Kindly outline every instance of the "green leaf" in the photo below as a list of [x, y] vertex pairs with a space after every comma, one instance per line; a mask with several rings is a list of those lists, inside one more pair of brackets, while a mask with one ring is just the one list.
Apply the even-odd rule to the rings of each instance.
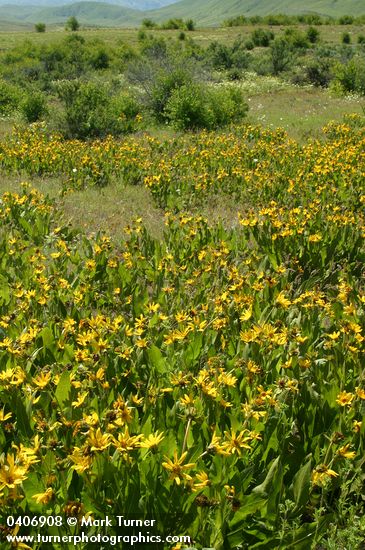
[[311, 458], [297, 473], [294, 477], [293, 484], [293, 490], [295, 503], [300, 507], [304, 505], [307, 501], [309, 496], [310, 485], [311, 479], [311, 469], [312, 463]]
[[61, 409], [63, 405], [70, 397], [71, 388], [70, 375], [68, 371], [64, 371], [61, 376], [56, 389], [55, 397]]
[[268, 494], [273, 484], [275, 478], [280, 468], [280, 456], [278, 456], [271, 465], [267, 475], [264, 482], [254, 488], [252, 492], [253, 493], [264, 496], [268, 496]]
[[166, 372], [165, 360], [164, 359], [161, 352], [157, 347], [153, 345], [149, 350], [148, 348], [148, 357], [151, 364], [155, 370], [156, 372], [161, 373], [161, 374]]
[[37, 503], [32, 497], [36, 494], [42, 493], [46, 490], [41, 480], [40, 481], [35, 473], [31, 473], [27, 478], [27, 479], [23, 481], [22, 485], [26, 498], [29, 509], [33, 512], [39, 512], [43, 509], [42, 505]]
[[29, 438], [32, 436], [33, 432], [28, 415], [26, 411], [25, 404], [24, 406], [23, 401], [19, 396], [16, 400], [16, 404], [14, 408], [16, 412], [17, 423], [17, 427], [21, 434]]
[[49, 348], [47, 349], [52, 349], [54, 345], [54, 337], [52, 332], [50, 328], [46, 327], [41, 331], [40, 335], [41, 335], [44, 347]]

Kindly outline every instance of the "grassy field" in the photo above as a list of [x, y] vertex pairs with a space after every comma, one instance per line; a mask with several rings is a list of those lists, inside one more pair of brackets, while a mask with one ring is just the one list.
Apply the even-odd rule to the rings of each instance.
[[[124, 236], [124, 227], [132, 223], [134, 219], [143, 216], [148, 231], [155, 237], [160, 238], [162, 234], [163, 222], [163, 212], [155, 208], [152, 198], [148, 190], [137, 186], [125, 186], [116, 180], [113, 184], [101, 189], [95, 187], [80, 191], [74, 191], [66, 197], [60, 197], [63, 181], [59, 178], [33, 178], [25, 173], [18, 176], [3, 175], [0, 181], [0, 192], [20, 190], [20, 184], [25, 181], [30, 182], [34, 187], [56, 199], [65, 219], [75, 227], [82, 228], [88, 232], [106, 231], [116, 242]], [[268, 129], [283, 128], [289, 136], [301, 142], [321, 136], [323, 126], [334, 120], [341, 121], [343, 117], [352, 113], [360, 115], [364, 113], [365, 101], [359, 97], [337, 97], [327, 91], [314, 88], [305, 89], [289, 85], [284, 85], [274, 78], [261, 78], [250, 76], [242, 85], [247, 92], [247, 99], [249, 106], [248, 122], [255, 125], [259, 124]], [[205, 205], [201, 213], [211, 219], [224, 220], [227, 225], [237, 218], [237, 212], [244, 208], [244, 204], [240, 204], [226, 196], [217, 196], [209, 205]], [[175, 138], [178, 134], [172, 129], [150, 128], [150, 134], [162, 140]], [[12, 134], [13, 120], [1, 120], [0, 125], [0, 136], [4, 138]]]
[[[19, 29], [15, 31], [13, 27], [5, 23], [0, 30], [0, 49], [6, 50], [26, 40], [30, 40], [37, 44], [58, 43], [66, 33], [63, 25], [48, 25], [46, 33], [36, 33], [32, 24], [23, 30]], [[238, 27], [219, 27], [213, 28], [202, 27], [186, 34], [200, 45], [205, 46], [215, 40], [227, 44], [232, 44], [239, 37], [248, 38], [256, 27], [249, 25], [245, 25]], [[82, 27], [79, 32], [85, 39], [96, 40], [101, 40], [114, 47], [121, 40], [134, 46], [138, 44], [138, 30], [134, 28], [106, 28]], [[356, 42], [357, 36], [365, 33], [365, 25], [324, 25], [319, 27], [323, 43], [334, 44], [340, 44], [342, 35], [345, 31], [350, 33], [353, 37], [353, 41]], [[152, 30], [145, 31], [152, 36], [177, 39], [181, 31], [177, 30]], [[283, 33], [287, 27], [260, 25], [263, 29], [271, 29], [279, 35]], [[308, 26], [297, 24], [296, 28], [301, 31], [306, 30]]]

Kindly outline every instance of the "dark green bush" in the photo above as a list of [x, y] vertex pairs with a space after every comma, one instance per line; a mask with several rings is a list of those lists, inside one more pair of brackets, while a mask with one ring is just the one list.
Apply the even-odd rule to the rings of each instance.
[[135, 130], [136, 124], [136, 116], [140, 110], [139, 106], [133, 98], [125, 93], [112, 96], [107, 88], [99, 83], [75, 81], [60, 81], [56, 86], [56, 91], [63, 107], [63, 112], [60, 123], [60, 129], [67, 137], [83, 139], [94, 137], [103, 137], [109, 134], [118, 135]]
[[66, 30], [75, 31], [79, 30], [80, 26], [80, 25], [76, 17], [72, 16], [67, 20], [66, 27], [65, 25]]
[[89, 52], [89, 62], [92, 69], [96, 70], [100, 70], [108, 68], [110, 64], [111, 57], [106, 47], [101, 45], [98, 45]]
[[318, 29], [312, 26], [311, 26], [307, 29], [306, 33], [306, 37], [311, 44], [314, 44], [318, 42], [320, 37], [320, 33]]
[[351, 37], [349, 33], [348, 32], [344, 32], [342, 35], [342, 43], [345, 44], [350, 44], [351, 42]]
[[165, 112], [166, 106], [171, 96], [175, 90], [185, 86], [190, 87], [193, 82], [192, 76], [189, 71], [188, 71], [181, 66], [170, 71], [161, 71], [156, 77], [155, 81], [152, 86], [150, 97], [150, 107], [154, 115], [161, 121], [165, 119]]
[[354, 22], [354, 17], [350, 15], [344, 15], [340, 17], [339, 16], [338, 23], [340, 25], [352, 25]]
[[193, 82], [207, 78], [207, 74], [199, 58], [202, 54], [201, 50], [197, 50], [189, 40], [168, 43], [162, 39], [152, 39], [148, 38], [143, 45], [143, 55], [129, 66], [126, 75], [130, 82], [139, 88], [141, 95], [141, 100], [149, 111], [158, 121], [162, 122], [166, 121], [165, 110], [168, 101], [174, 90], [182, 86], [193, 84]]
[[40, 22], [35, 24], [35, 31], [39, 33], [44, 33], [46, 30], [46, 24]]
[[346, 63], [338, 63], [335, 68], [334, 73], [335, 77], [335, 81], [340, 87], [344, 93], [353, 92], [365, 95], [365, 63], [364, 59], [354, 58]]
[[231, 81], [237, 81], [241, 80], [243, 75], [241, 70], [238, 68], [235, 67], [230, 69], [227, 72], [227, 79]]
[[207, 58], [211, 64], [213, 68], [218, 70], [231, 68], [233, 64], [232, 57], [232, 49], [228, 46], [217, 41], [212, 41], [209, 45], [206, 51]]
[[3, 80], [0, 80], [0, 115], [9, 115], [13, 113], [18, 107], [22, 97], [22, 92], [21, 88], [15, 85], [9, 83]]
[[185, 25], [183, 19], [177, 18], [172, 18], [168, 20], [162, 23], [161, 22], [160, 28], [168, 30], [172, 30], [183, 29], [185, 28]]
[[236, 120], [242, 119], [245, 115], [247, 111], [247, 106], [243, 99], [241, 92], [236, 88], [218, 89], [212, 88], [195, 83], [192, 85], [184, 85], [176, 89], [171, 95], [167, 103], [165, 111], [166, 118], [171, 122], [174, 127], [180, 130], [194, 130], [202, 128], [211, 129], [226, 125]]
[[277, 37], [272, 43], [270, 47], [270, 55], [273, 73], [276, 75], [282, 72], [290, 67], [292, 63], [293, 59], [293, 55], [292, 46], [286, 38], [282, 37]]
[[236, 68], [242, 69], [248, 67], [251, 61], [251, 57], [247, 52], [247, 43], [243, 42], [239, 37], [232, 46], [229, 46], [216, 41], [211, 43], [206, 50], [206, 57], [208, 61], [214, 69], [221, 70]]
[[148, 29], [152, 29], [157, 27], [157, 24], [155, 22], [148, 18], [144, 18], [146, 19], [143, 19], [142, 24], [143, 27]]
[[112, 97], [109, 104], [107, 107], [107, 122], [109, 126], [106, 129], [107, 133], [117, 135], [133, 132], [138, 128], [138, 115], [140, 115], [141, 110], [141, 106], [137, 100], [127, 92], [120, 92], [120, 93]]
[[169, 98], [164, 112], [165, 116], [172, 124], [176, 128], [182, 130], [205, 128], [211, 128], [214, 122], [214, 115], [205, 95], [202, 86], [198, 84], [192, 84], [188, 85], [183, 85], [175, 89]]
[[45, 94], [33, 90], [28, 92], [20, 103], [19, 107], [22, 115], [26, 122], [31, 123], [46, 119], [48, 112], [47, 100]]
[[284, 34], [285, 38], [290, 45], [292, 49], [303, 50], [307, 49], [309, 47], [308, 36], [295, 28], [286, 29]]
[[274, 38], [274, 33], [271, 31], [265, 29], [259, 28], [254, 30], [251, 34], [251, 39], [254, 45], [260, 47], [269, 47], [270, 43]]
[[233, 87], [221, 88], [212, 88], [208, 89], [208, 101], [211, 105], [214, 115], [214, 127], [224, 126], [232, 122], [240, 120], [247, 114], [248, 106], [244, 100], [242, 92], [237, 87], [231, 86]]
[[326, 59], [313, 60], [305, 69], [306, 81], [318, 87], [327, 87], [331, 81], [333, 77], [332, 78], [331, 66], [330, 62]]

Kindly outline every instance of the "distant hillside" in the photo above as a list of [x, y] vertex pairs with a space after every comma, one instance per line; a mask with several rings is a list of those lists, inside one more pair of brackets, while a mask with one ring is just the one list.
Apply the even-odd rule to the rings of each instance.
[[24, 31], [28, 30], [32, 28], [29, 24], [18, 22], [2, 20], [0, 20], [0, 32], [7, 31]]
[[117, 5], [100, 2], [95, 2], [83, 1], [72, 4], [50, 7], [5, 5], [0, 8], [1, 17], [10, 21], [20, 21], [30, 23], [34, 23], [41, 21], [47, 24], [60, 23], [64, 23], [69, 17], [74, 16], [84, 25], [117, 26], [138, 26], [141, 21], [141, 14], [143, 12]]
[[184, 18], [193, 18], [199, 25], [214, 25], [219, 23], [226, 19], [239, 15], [264, 15], [281, 13], [291, 15], [306, 13], [317, 13], [323, 15], [337, 16], [347, 14], [356, 15], [365, 14], [365, 0], [307, 0], [304, 2], [301, 0], [197, 0], [182, 0], [177, 3], [163, 8], [148, 14], [157, 20], [163, 20], [175, 17]]
[[[157, 22], [161, 22], [171, 18], [192, 18], [198, 25], [205, 26], [219, 25], [223, 20], [239, 15], [264, 15], [281, 13], [288, 14], [316, 13], [323, 15], [338, 16], [346, 14], [357, 15], [365, 13], [365, 0], [308, 0], [304, 2], [300, 0], [183, 0], [173, 3], [174, 0], [111, 0], [107, 3], [103, 0], [97, 2], [87, 1], [80, 1], [76, 3], [66, 3], [73, 0], [15, 0], [23, 5], [0, 5], [0, 25], [4, 27], [1, 21], [34, 23], [40, 21], [47, 23], [62, 23], [71, 16], [77, 17], [81, 24], [105, 26], [120, 26], [124, 27], [139, 26], [144, 18], [149, 18]], [[165, 4], [162, 8], [145, 11], [131, 8], [144, 5], [160, 5]], [[26, 5], [27, 2], [41, 2], [42, 6]], [[65, 5], [54, 5], [61, 2]], [[53, 6], [48, 5], [53, 2]]]
[[[141, 11], [148, 10], [154, 10], [168, 5], [177, 1], [178, 0], [100, 0], [100, 2], [118, 5]], [[21, 6], [28, 6], [36, 7], [34, 6], [51, 7], [65, 5], [74, 3], [74, 0], [10, 0], [0, 0], [0, 9], [2, 13], [2, 6], [12, 5]]]

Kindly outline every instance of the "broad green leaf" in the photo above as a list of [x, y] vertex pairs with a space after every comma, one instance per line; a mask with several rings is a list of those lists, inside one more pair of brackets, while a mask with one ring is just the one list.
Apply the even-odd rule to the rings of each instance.
[[252, 492], [259, 495], [267, 496], [273, 484], [275, 477], [279, 471], [280, 465], [280, 456], [278, 456], [272, 463], [265, 479], [262, 483], [254, 488]]
[[160, 350], [156, 346], [152, 345], [148, 350], [148, 357], [151, 364], [154, 368], [157, 373], [162, 373], [166, 372], [165, 363], [165, 361]]
[[33, 432], [27, 412], [24, 404], [22, 399], [18, 396], [14, 409], [16, 414], [17, 422], [17, 427], [20, 433], [25, 436], [29, 438], [32, 436]]
[[311, 478], [311, 469], [312, 463], [311, 459], [303, 466], [302, 466], [295, 476], [293, 483], [293, 487], [294, 499], [297, 505], [298, 506], [302, 506], [307, 502], [309, 494]]
[[68, 371], [64, 371], [61, 376], [58, 383], [55, 393], [55, 398], [58, 403], [60, 408], [62, 408], [63, 404], [70, 399], [71, 388], [70, 375]]

